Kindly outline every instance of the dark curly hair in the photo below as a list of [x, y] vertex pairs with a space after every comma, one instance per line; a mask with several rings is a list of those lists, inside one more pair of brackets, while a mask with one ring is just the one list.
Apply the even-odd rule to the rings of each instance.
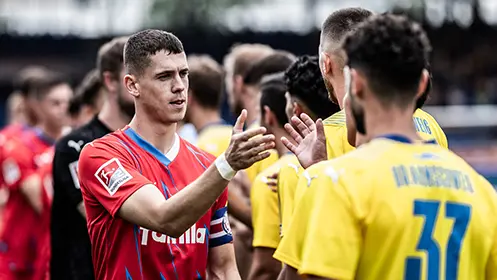
[[285, 94], [287, 90], [284, 80], [284, 76], [283, 72], [278, 72], [280, 73], [276, 73], [263, 76], [260, 85], [261, 96], [260, 101], [261, 114], [264, 119], [265, 112], [264, 107], [267, 106], [269, 107], [276, 117], [279, 124], [282, 128], [287, 122], [288, 124], [288, 119], [285, 111], [286, 103]]
[[319, 68], [319, 60], [317, 56], [311, 56], [305, 55], [298, 58], [285, 72], [284, 78], [289, 94], [298, 99], [306, 106], [319, 118], [326, 118], [339, 111], [340, 109], [338, 105], [333, 103], [329, 98], [327, 90], [324, 83], [322, 75]]
[[413, 99], [417, 91], [422, 72], [427, 66], [427, 62], [430, 56], [431, 50], [430, 42], [421, 26], [405, 17], [389, 14], [384, 14], [372, 17], [359, 25], [356, 31], [348, 35], [344, 43], [344, 49], [348, 57], [348, 63], [351, 67], [362, 71], [366, 76], [373, 92], [385, 103], [395, 102], [401, 106], [407, 106]]

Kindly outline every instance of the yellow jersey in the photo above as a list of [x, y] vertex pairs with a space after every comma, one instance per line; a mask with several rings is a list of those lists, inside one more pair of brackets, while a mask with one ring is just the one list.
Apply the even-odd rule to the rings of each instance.
[[[278, 190], [280, 193], [281, 215], [282, 219], [281, 222], [282, 234], [288, 226], [288, 225], [294, 206], [294, 201], [298, 201], [305, 191], [306, 187], [298, 188], [297, 185], [298, 178], [303, 169], [300, 167], [297, 169], [293, 166], [284, 166], [281, 170], [281, 174], [286, 174], [278, 180]], [[327, 146], [328, 159], [332, 159], [343, 155], [355, 149], [348, 143], [347, 136], [347, 130], [345, 122], [345, 112], [341, 110], [323, 121]], [[444, 132], [434, 118], [423, 110], [417, 109], [413, 116], [414, 123], [419, 135], [425, 140], [430, 140], [435, 139], [438, 144], [443, 147], [448, 148], [447, 139]], [[299, 173], [295, 174], [296, 169]]]
[[267, 184], [268, 180], [267, 178], [279, 172], [279, 171], [282, 166], [292, 162], [296, 162], [297, 158], [292, 154], [286, 154], [269, 167], [257, 175], [251, 189], [250, 202], [251, 200], [253, 231], [253, 247], [264, 247], [276, 249], [280, 240], [280, 215], [278, 201], [278, 194], [276, 190]]
[[229, 145], [233, 129], [231, 125], [220, 123], [216, 124], [212, 124], [205, 127], [201, 130], [199, 132], [196, 145], [201, 149], [217, 157], [221, 155], [224, 151], [225, 152]]
[[304, 172], [298, 184], [308, 188], [296, 207], [288, 230], [274, 255], [276, 259], [298, 269], [299, 274], [336, 279], [427, 279], [497, 279], [497, 222], [493, 219], [497, 214], [497, 195], [491, 184], [476, 172], [462, 159], [448, 150], [437, 145], [420, 143], [409, 143], [403, 137], [393, 136], [388, 138], [378, 138], [339, 158], [314, 165]]
[[278, 177], [277, 185], [278, 197], [279, 201], [280, 219], [280, 235], [283, 236], [287, 229], [289, 223], [293, 214], [294, 202], [296, 187], [299, 179], [299, 175], [304, 169], [300, 165], [297, 158], [294, 156], [294, 161], [287, 164], [281, 167]]
[[[261, 161], [259, 161], [255, 163], [250, 167], [246, 169], [245, 170], [245, 171], [250, 182], [253, 184], [257, 175], [267, 168], [273, 164], [278, 160], [278, 156], [277, 151], [273, 149], [269, 151], [271, 155], [267, 158]], [[257, 122], [252, 124], [248, 127], [249, 129], [254, 128], [260, 127], [260, 124]]]

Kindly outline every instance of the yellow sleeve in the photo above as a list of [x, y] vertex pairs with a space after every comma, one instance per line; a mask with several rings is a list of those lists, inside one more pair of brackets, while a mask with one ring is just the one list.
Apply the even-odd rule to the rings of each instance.
[[299, 177], [299, 173], [302, 171], [302, 167], [298, 164], [293, 163], [289, 163], [281, 168], [278, 178], [278, 194], [280, 210], [280, 233], [282, 237], [289, 225], [293, 212], [295, 191], [297, 187]]
[[275, 163], [278, 159], [278, 155], [275, 149], [270, 151], [270, 156], [267, 158], [261, 161], [255, 163], [250, 167], [245, 170], [247, 174], [247, 176], [251, 183], [253, 184], [255, 179], [257, 175], [270, 166]]
[[267, 247], [276, 249], [280, 241], [279, 228], [278, 194], [267, 185], [266, 181], [265, 172], [257, 176], [252, 186], [250, 199], [252, 208], [253, 238], [253, 247]]
[[489, 280], [493, 280], [497, 279], [497, 230], [496, 230], [492, 239], [492, 243], [489, 256], [486, 267], [486, 275], [485, 279]]
[[274, 257], [287, 264], [298, 269], [299, 274], [306, 275], [313, 275], [326, 278], [339, 279], [353, 279], [359, 260], [361, 248], [361, 230], [354, 213], [350, 195], [340, 181], [334, 182], [335, 176], [327, 176], [332, 172], [336, 173], [330, 165], [316, 165], [304, 172], [299, 181], [299, 186], [304, 185], [307, 189], [301, 200], [297, 202], [289, 229], [283, 238], [276, 252]]

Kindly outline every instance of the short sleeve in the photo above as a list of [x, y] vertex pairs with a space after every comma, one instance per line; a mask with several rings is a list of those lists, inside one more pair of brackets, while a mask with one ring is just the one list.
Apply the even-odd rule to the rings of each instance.
[[54, 188], [54, 192], [58, 196], [64, 193], [63, 197], [68, 200], [69, 203], [75, 207], [82, 201], [82, 196], [78, 176], [78, 162], [80, 153], [76, 149], [72, 148], [64, 147], [68, 143], [65, 141], [57, 144], [54, 156], [52, 172], [53, 172]]
[[212, 209], [213, 214], [211, 218], [210, 226], [209, 247], [215, 247], [230, 243], [233, 241], [232, 233], [228, 217], [227, 208], [228, 210], [228, 190], [226, 189], [221, 195], [213, 206]]
[[12, 142], [10, 142], [5, 145], [11, 145], [10, 147], [6, 147], [3, 151], [2, 166], [2, 172], [4, 183], [7, 188], [11, 190], [15, 190], [19, 188], [23, 180], [36, 173], [36, 168], [33, 161], [33, 154], [26, 148], [22, 145], [17, 145]]
[[264, 247], [276, 249], [280, 241], [279, 226], [279, 221], [278, 196], [277, 192], [273, 191], [271, 187], [267, 185], [266, 171], [257, 176], [252, 186], [250, 198], [252, 209], [253, 239], [252, 247]]
[[298, 164], [290, 163], [282, 167], [278, 176], [278, 188], [277, 186], [280, 211], [280, 235], [283, 236], [285, 232], [286, 232], [293, 214], [294, 205], [294, 201], [295, 191], [298, 183], [299, 175], [302, 171], [302, 167]]
[[269, 151], [270, 153], [269, 157], [255, 163], [250, 167], [245, 170], [247, 174], [248, 178], [252, 184], [253, 184], [257, 175], [264, 170], [273, 164], [278, 160], [278, 155], [275, 149]]
[[83, 149], [80, 156], [78, 164], [78, 176], [83, 195], [86, 193], [93, 195], [98, 202], [114, 217], [124, 202], [136, 191], [143, 186], [149, 184], [154, 184], [139, 173], [136, 167], [132, 164], [132, 160], [129, 155], [120, 151], [108, 144], [109, 145], [100, 142], [94, 142], [87, 145]]
[[301, 245], [301, 261], [298, 272], [303, 275], [313, 275], [325, 278], [338, 279], [353, 279], [359, 261], [362, 243], [362, 238], [360, 224], [353, 209], [351, 197], [342, 180], [338, 178], [332, 166], [323, 166], [322, 170], [310, 170], [307, 180], [308, 188], [295, 210], [293, 225], [304, 225], [305, 232], [296, 243]]

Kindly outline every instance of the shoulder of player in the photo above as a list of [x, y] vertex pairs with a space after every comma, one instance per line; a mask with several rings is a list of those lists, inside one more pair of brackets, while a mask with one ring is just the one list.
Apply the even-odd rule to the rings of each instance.
[[324, 120], [323, 121], [323, 125], [326, 126], [335, 126], [340, 127], [345, 126], [345, 114], [343, 110], [342, 110], [338, 112], [329, 117]]
[[73, 152], [79, 154], [84, 146], [88, 143], [95, 140], [89, 136], [85, 128], [81, 127], [71, 132], [60, 139], [56, 142], [55, 147], [56, 152]]

